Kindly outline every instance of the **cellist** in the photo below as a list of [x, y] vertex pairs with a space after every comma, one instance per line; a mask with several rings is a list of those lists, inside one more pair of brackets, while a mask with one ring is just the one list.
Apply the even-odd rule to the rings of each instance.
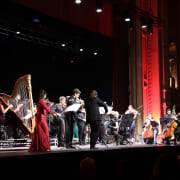
[[[172, 111], [172, 113], [171, 110], [169, 109], [167, 109], [168, 116], [170, 116], [170, 121], [166, 124], [168, 125], [165, 125], [163, 130], [162, 135], [163, 142], [166, 141], [166, 144], [170, 144], [170, 138], [171, 140], [174, 136], [174, 132], [178, 125], [177, 120], [175, 109], [175, 105], [174, 104]], [[170, 115], [170, 111], [171, 113]]]
[[143, 127], [142, 138], [142, 144], [146, 144], [147, 143], [147, 139], [145, 134], [147, 130], [147, 128], [151, 127], [150, 126], [150, 124], [152, 117], [151, 113], [150, 115], [149, 113], [146, 119], [145, 124], [144, 122], [142, 129]]
[[148, 114], [147, 119], [146, 117], [146, 121], [143, 126], [144, 130], [142, 133], [142, 144], [148, 143], [146, 144], [148, 144], [152, 141], [153, 144], [157, 144], [157, 137], [159, 130], [159, 125], [152, 116], [152, 114]]

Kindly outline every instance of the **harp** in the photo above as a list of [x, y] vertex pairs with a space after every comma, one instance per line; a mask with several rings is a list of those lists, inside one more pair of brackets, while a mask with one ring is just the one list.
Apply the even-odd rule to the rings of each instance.
[[7, 104], [12, 104], [14, 106], [7, 112], [11, 114], [12, 121], [14, 121], [14, 123], [17, 127], [21, 129], [25, 136], [26, 135], [30, 135], [33, 133], [35, 125], [35, 112], [32, 95], [31, 79], [31, 75], [29, 74], [24, 76], [23, 76], [16, 80], [15, 84], [13, 88], [12, 94], [10, 95], [4, 93], [0, 93], [0, 100], [3, 106], [7, 107], [9, 105]]

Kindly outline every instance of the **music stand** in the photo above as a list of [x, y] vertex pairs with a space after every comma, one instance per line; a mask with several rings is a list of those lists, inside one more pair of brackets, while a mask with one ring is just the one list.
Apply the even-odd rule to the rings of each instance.
[[122, 118], [119, 125], [119, 134], [123, 136], [122, 142], [123, 141], [129, 142], [127, 140], [129, 137], [130, 139], [130, 131], [133, 121], [134, 114], [124, 114], [123, 113]]

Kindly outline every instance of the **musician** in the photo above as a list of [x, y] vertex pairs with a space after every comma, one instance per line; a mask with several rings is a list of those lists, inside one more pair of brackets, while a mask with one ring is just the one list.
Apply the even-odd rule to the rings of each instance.
[[64, 96], [60, 96], [59, 99], [59, 103], [54, 104], [51, 108], [52, 111], [57, 113], [59, 115], [53, 120], [55, 124], [56, 126], [57, 124], [58, 130], [58, 135], [57, 133], [58, 143], [58, 147], [64, 147], [65, 145], [65, 119], [63, 111], [64, 111], [67, 106], [66, 101], [66, 97]]
[[79, 110], [77, 116], [78, 133], [79, 137], [79, 145], [85, 145], [86, 133], [86, 111], [84, 107], [82, 106]]
[[6, 114], [9, 109], [13, 107], [11, 104], [7, 104], [9, 105], [5, 108], [4, 107], [2, 104], [1, 100], [0, 103], [0, 128], [3, 129], [4, 129], [4, 134], [0, 133], [0, 139], [5, 139], [7, 134], [5, 133], [7, 133], [5, 127], [6, 124], [7, 126], [7, 119]]
[[[17, 124], [12, 117], [12, 114], [8, 113], [10, 114], [7, 114], [6, 119], [8, 127], [7, 129], [8, 137], [9, 138], [15, 138], [13, 139], [21, 138], [23, 135], [22, 131], [19, 129]], [[6, 100], [7, 101], [7, 105], [10, 105], [12, 109], [12, 111], [16, 113], [21, 119], [23, 119], [22, 115], [22, 111], [21, 107], [23, 106], [23, 102], [22, 104], [20, 96], [18, 93], [15, 98], [16, 99]], [[21, 113], [20, 111], [21, 109]]]
[[[74, 148], [76, 147], [72, 146], [72, 142], [74, 129], [74, 125], [77, 119], [77, 112], [73, 111], [70, 111], [65, 113], [65, 134], [66, 148]], [[67, 107], [74, 104], [78, 103], [82, 103], [81, 102], [79, 99], [81, 92], [78, 88], [75, 88], [72, 93], [72, 94], [67, 100]]]
[[132, 105], [129, 105], [127, 111], [126, 110], [125, 114], [133, 114], [134, 116], [133, 115], [133, 120], [132, 124], [130, 128], [130, 134], [131, 136], [130, 141], [133, 143], [135, 139], [134, 133], [135, 125], [135, 123], [136, 125], [135, 120], [138, 114], [138, 111], [134, 109]]
[[89, 97], [85, 105], [87, 116], [87, 123], [89, 123], [91, 128], [90, 141], [90, 149], [94, 149], [98, 138], [100, 134], [100, 129], [102, 122], [102, 118], [99, 111], [99, 107], [104, 107], [105, 111], [106, 114], [108, 111], [107, 105], [98, 97], [98, 92], [95, 90], [91, 90]]
[[8, 104], [8, 105], [5, 109], [4, 106], [2, 104], [1, 100], [0, 103], [0, 113], [1, 111], [0, 120], [0, 124], [4, 124], [7, 123], [6, 120], [6, 115], [7, 111], [13, 107], [13, 105], [12, 104]]
[[[152, 114], [148, 114], [148, 115], [145, 122], [143, 126], [144, 130], [142, 133], [142, 144], [146, 143], [147, 144], [151, 143], [156, 144], [157, 144], [157, 137], [159, 130], [159, 125], [152, 116]], [[143, 137], [144, 131], [146, 131], [145, 127], [146, 128], [147, 127], [149, 128], [150, 127], [153, 133], [153, 137], [152, 139], [148, 139], [144, 140], [144, 135]]]
[[165, 115], [165, 118], [169, 118], [170, 119], [171, 118], [171, 114], [172, 112], [170, 108], [168, 108]]
[[152, 118], [150, 122], [153, 128], [153, 137], [154, 135], [153, 140], [153, 144], [157, 144], [157, 138], [159, 131], [159, 123], [154, 120], [156, 119]]
[[51, 106], [47, 106], [45, 101], [47, 96], [47, 92], [45, 90], [41, 90], [39, 96], [39, 100], [37, 104], [37, 111], [35, 127], [34, 131], [32, 135], [32, 139], [31, 144], [29, 150], [31, 152], [40, 152], [50, 150], [50, 143], [48, 127], [47, 123], [46, 116], [47, 111], [56, 117], [58, 116], [53, 112], [50, 110]]
[[114, 112], [110, 114], [110, 120], [108, 124], [108, 126], [106, 123], [107, 127], [107, 135], [113, 135], [117, 146], [119, 144], [118, 139], [119, 135], [118, 134], [118, 120], [119, 114], [116, 110], [116, 113], [114, 110]]
[[[166, 112], [165, 118], [168, 118], [169, 120], [166, 125], [165, 123], [163, 127], [163, 133], [162, 131], [163, 137], [163, 142], [166, 141], [166, 144], [170, 144], [170, 140], [176, 137], [174, 137], [174, 132], [175, 130], [178, 125], [176, 114], [175, 110], [175, 106], [174, 104], [172, 111], [169, 107], [167, 110], [167, 114]], [[175, 139], [174, 143], [176, 141]], [[172, 128], [171, 126], [172, 124]]]
[[142, 144], [146, 144], [146, 140], [144, 138], [145, 127], [147, 127], [151, 124], [150, 123], [152, 116], [153, 115], [149, 114], [148, 115], [142, 127], [144, 129], [142, 133], [142, 137], [141, 142]]

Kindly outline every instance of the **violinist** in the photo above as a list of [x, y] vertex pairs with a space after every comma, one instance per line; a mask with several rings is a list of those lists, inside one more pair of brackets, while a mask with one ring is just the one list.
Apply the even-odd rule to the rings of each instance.
[[58, 133], [57, 132], [58, 143], [58, 147], [64, 147], [65, 145], [65, 119], [63, 111], [65, 110], [67, 106], [66, 103], [66, 97], [64, 96], [60, 96], [59, 99], [59, 103], [53, 105], [51, 109], [52, 109], [52, 111], [56, 113], [58, 116], [55, 118], [54, 119], [55, 126], [56, 124], [58, 128], [57, 127]]
[[135, 139], [134, 131], [135, 127], [135, 123], [136, 125], [135, 120], [136, 118], [139, 113], [138, 111], [134, 109], [132, 105], [129, 105], [127, 111], [126, 110], [125, 114], [133, 114], [134, 116], [133, 115], [133, 120], [132, 124], [130, 128], [130, 133], [131, 137], [130, 141], [133, 143]]
[[[72, 142], [74, 129], [74, 126], [77, 119], [77, 112], [73, 111], [68, 111], [67, 113], [66, 111], [65, 118], [65, 134], [66, 148], [74, 148], [76, 147], [72, 146]], [[81, 92], [79, 89], [75, 88], [72, 93], [72, 94], [67, 100], [67, 107], [74, 104], [79, 103], [81, 104], [81, 101], [79, 99]]]

